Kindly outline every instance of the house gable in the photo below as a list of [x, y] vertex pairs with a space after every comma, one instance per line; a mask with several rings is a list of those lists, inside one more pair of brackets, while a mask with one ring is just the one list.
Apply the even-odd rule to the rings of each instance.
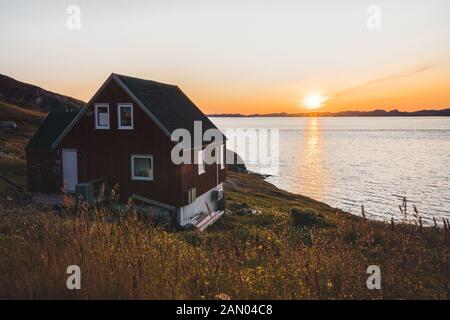
[[[211, 121], [187, 96], [178, 86], [121, 75], [115, 74], [115, 78], [124, 90], [141, 103], [141, 107], [146, 110], [151, 118], [162, 126], [169, 136], [177, 129], [181, 128], [186, 129], [194, 138], [195, 130], [194, 122], [202, 122], [202, 136], [209, 129], [219, 130]], [[196, 148], [209, 143], [201, 143], [203, 145], [195, 145]]]
[[[195, 121], [202, 121], [203, 131], [215, 127], [212, 123], [184, 94], [178, 87], [160, 83], [112, 74], [59, 137], [51, 146], [61, 158], [61, 149], [77, 149], [78, 183], [85, 182], [101, 178], [108, 178], [111, 185], [119, 184], [121, 200], [126, 201], [131, 195], [136, 194], [176, 207], [184, 205], [186, 189], [195, 187], [199, 195], [209, 190], [225, 179], [225, 170], [216, 170], [216, 165], [207, 165], [205, 173], [198, 175], [197, 164], [175, 165], [171, 159], [171, 153], [174, 143], [170, 138], [172, 131], [181, 127], [193, 133]], [[152, 167], [152, 179], [144, 180], [132, 179], [132, 161], [135, 156], [151, 157]], [[133, 127], [126, 130], [120, 127], [118, 120], [118, 106], [123, 104], [131, 105], [133, 114]], [[109, 125], [98, 128], [96, 118], [96, 106], [108, 106]]]
[[[49, 115], [27, 148], [27, 176], [29, 190], [38, 192], [77, 191], [76, 186], [87, 182], [106, 181], [110, 188], [118, 186], [119, 201], [124, 202], [132, 198], [166, 209], [177, 215], [179, 222], [192, 223], [192, 219], [200, 213], [206, 213], [224, 209], [223, 187], [222, 183], [226, 177], [226, 170], [217, 164], [206, 164], [202, 167], [195, 163], [175, 164], [171, 157], [175, 142], [171, 140], [171, 133], [177, 129], [185, 129], [194, 137], [197, 131], [194, 121], [202, 121], [202, 134], [209, 129], [217, 129], [211, 121], [196, 107], [178, 87], [147, 80], [112, 74], [104, 83], [84, 108], [77, 114]], [[191, 160], [206, 145], [201, 140], [191, 139], [194, 144], [187, 149], [196, 148], [195, 152], [191, 152]], [[209, 145], [215, 145], [226, 141], [212, 141]]]
[[[188, 130], [192, 137], [194, 137], [194, 121], [201, 121], [202, 125], [202, 137], [206, 130], [211, 129], [219, 130], [209, 119], [181, 90], [178, 86], [161, 83], [155, 81], [147, 80], [116, 74], [112, 73], [88, 103], [86, 106], [55, 141], [52, 145], [54, 149], [62, 139], [72, 128], [97, 99], [102, 92], [111, 82], [115, 82], [131, 99], [135, 104], [141, 108], [144, 112], [161, 130], [170, 139], [173, 131], [180, 128]], [[193, 147], [200, 147], [208, 143], [201, 142], [201, 145], [193, 145]], [[198, 142], [192, 138], [192, 143]]]
[[[178, 204], [182, 201], [181, 196], [178, 192], [171, 192], [172, 189], [179, 190], [179, 172], [180, 168], [173, 163], [170, 158], [173, 145], [169, 137], [165, 134], [115, 81], [110, 81], [90, 103], [84, 111], [82, 115], [57, 145], [57, 149], [78, 149], [78, 173], [80, 182], [84, 182], [107, 177], [111, 185], [119, 184], [121, 200], [126, 201], [133, 193], [145, 196], [153, 195], [152, 199], [172, 205]], [[152, 156], [154, 167], [152, 181], [141, 181], [132, 179], [132, 159], [133, 155], [147, 155]], [[133, 105], [133, 130], [121, 130], [118, 125], [118, 105], [124, 103]], [[109, 129], [95, 129], [95, 104], [109, 104]]]

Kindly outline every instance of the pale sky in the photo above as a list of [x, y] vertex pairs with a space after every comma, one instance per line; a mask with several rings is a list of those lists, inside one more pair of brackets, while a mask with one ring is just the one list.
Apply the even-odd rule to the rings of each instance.
[[[315, 94], [323, 99], [320, 111], [387, 109], [414, 110], [426, 108], [450, 108], [450, 0], [371, 0], [312, 1], [178, 0], [118, 1], [66, 0], [0, 0], [0, 73], [64, 94], [87, 101], [112, 71], [119, 73], [178, 85], [206, 113], [232, 113], [305, 112], [304, 98]], [[69, 15], [66, 11], [69, 5], [78, 5], [81, 11], [81, 30], [69, 30], [66, 23]], [[371, 30], [365, 25], [369, 15], [366, 11], [370, 5], [377, 5], [381, 11], [380, 30]]]

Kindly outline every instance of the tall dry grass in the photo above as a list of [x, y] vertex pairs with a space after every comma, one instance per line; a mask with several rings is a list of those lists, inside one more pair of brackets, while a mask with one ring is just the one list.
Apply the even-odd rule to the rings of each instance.
[[[249, 227], [244, 229], [218, 230], [205, 233], [189, 232], [172, 233], [143, 223], [131, 209], [118, 215], [113, 215], [103, 208], [89, 214], [86, 207], [75, 212], [64, 212], [59, 216], [49, 212], [23, 209], [0, 215], [0, 298], [46, 299], [50, 298], [65, 299], [119, 298], [124, 299], [213, 299], [217, 297], [236, 299], [395, 299], [423, 298], [450, 299], [449, 254], [449, 228], [427, 228], [416, 225], [402, 225], [375, 223], [362, 219], [357, 222], [339, 218], [336, 227], [319, 228], [296, 226], [287, 214], [283, 223], [273, 227]], [[366, 286], [366, 270], [369, 265], [380, 265], [382, 273], [382, 290], [368, 290]], [[81, 290], [68, 290], [66, 286], [66, 267], [76, 264], [81, 268]]]

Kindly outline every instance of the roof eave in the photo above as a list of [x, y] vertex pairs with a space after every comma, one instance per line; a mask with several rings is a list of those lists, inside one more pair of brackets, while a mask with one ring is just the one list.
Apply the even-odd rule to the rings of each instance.
[[94, 95], [85, 106], [77, 115], [66, 128], [55, 141], [51, 146], [53, 150], [56, 147], [62, 139], [72, 128], [89, 108], [92, 103], [102, 91], [111, 80], [113, 78], [114, 74], [113, 72], [105, 81], [102, 85], [96, 92]]
[[[120, 79], [120, 75], [113, 73], [111, 74], [85, 106], [70, 123], [59, 136], [52, 144], [50, 150], [54, 150], [66, 135], [86, 112], [97, 97], [109, 83], [113, 79], [132, 99], [154, 122], [164, 133], [171, 140], [171, 134], [169, 130], [165, 127], [162, 124], [149, 110], [133, 93]], [[198, 108], [182, 90], [177, 86], [176, 86], [183, 94], [186, 98], [190, 100], [193, 105], [198, 109]], [[225, 141], [229, 139], [221, 132], [223, 136]], [[212, 143], [206, 143], [201, 145], [204, 146], [211, 144]], [[215, 125], [211, 122], [216, 129], [220, 131]], [[174, 143], [177, 142], [170, 140]]]

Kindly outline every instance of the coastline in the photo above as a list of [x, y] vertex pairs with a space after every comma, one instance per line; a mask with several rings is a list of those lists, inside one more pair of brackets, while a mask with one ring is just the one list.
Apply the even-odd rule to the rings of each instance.
[[450, 108], [443, 109], [427, 109], [409, 112], [405, 111], [400, 111], [396, 109], [388, 111], [380, 109], [369, 111], [347, 111], [333, 112], [317, 111], [294, 113], [283, 112], [263, 114], [242, 114], [238, 113], [232, 114], [208, 114], [208, 117], [242, 117], [246, 118], [259, 117], [445, 117], [450, 116]]
[[[335, 208], [325, 203], [300, 194], [295, 194], [281, 189], [272, 184], [259, 174], [251, 172], [244, 173], [234, 172], [228, 168], [227, 179], [224, 185], [228, 206], [231, 207], [236, 203], [243, 203], [252, 208], [265, 212], [281, 216], [285, 219], [289, 216], [289, 212], [294, 208], [298, 208], [316, 213], [324, 218], [329, 225], [334, 225], [338, 219], [344, 218], [345, 220], [357, 222], [363, 220], [363, 218]], [[376, 224], [381, 223], [377, 221], [370, 221]], [[214, 230], [219, 228], [213, 226]]]

